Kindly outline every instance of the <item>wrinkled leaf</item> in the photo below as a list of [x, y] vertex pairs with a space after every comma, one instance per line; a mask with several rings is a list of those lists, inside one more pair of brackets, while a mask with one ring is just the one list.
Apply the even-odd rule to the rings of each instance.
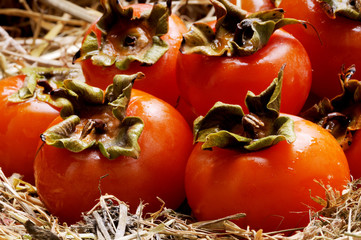
[[140, 118], [136, 117], [127, 117], [123, 119], [123, 120], [120, 126], [119, 132], [115, 138], [110, 141], [106, 142], [99, 142], [99, 148], [103, 155], [109, 159], [114, 159], [120, 156], [126, 156], [134, 158], [138, 158], [140, 153], [140, 148], [138, 142], [141, 133], [144, 127], [144, 123]]
[[339, 77], [342, 89], [342, 93], [336, 96], [330, 100], [326, 98], [322, 100], [318, 103], [311, 107], [301, 114], [302, 117], [316, 123], [329, 131], [337, 140], [342, 148], [345, 150], [352, 144], [353, 133], [361, 128], [361, 81], [352, 78], [352, 77], [356, 70], [354, 65], [353, 65], [346, 69], [342, 68]]
[[194, 142], [202, 142], [202, 149], [211, 149], [214, 147], [227, 148], [231, 148], [250, 151], [256, 151], [274, 145], [281, 141], [285, 140], [289, 143], [295, 141], [295, 135], [293, 125], [293, 120], [287, 116], [279, 116], [279, 112], [283, 73], [283, 66], [277, 77], [266, 90], [259, 95], [255, 95], [250, 91], [246, 97], [246, 103], [249, 109], [250, 114], [245, 114], [239, 105], [234, 105], [217, 102], [204, 117], [200, 116], [194, 122]]
[[[80, 115], [73, 115], [56, 125], [48, 129], [42, 136], [43, 141], [50, 145], [61, 148], [65, 148], [73, 152], [79, 152], [89, 148], [98, 147], [101, 153], [109, 159], [114, 159], [120, 156], [126, 156], [138, 159], [140, 152], [138, 141], [144, 127], [143, 121], [138, 117], [126, 117], [126, 111], [130, 100], [132, 85], [136, 80], [145, 76], [141, 73], [131, 75], [115, 75], [113, 84], [109, 85], [104, 95], [102, 90], [85, 84], [69, 80], [64, 81], [63, 96], [67, 96], [71, 104], [76, 110], [73, 111]], [[102, 134], [109, 136], [104, 138], [100, 137]], [[113, 125], [109, 130], [107, 124]], [[108, 115], [112, 112], [112, 116]], [[68, 99], [64, 97], [62, 99]]]
[[284, 64], [278, 74], [278, 77], [273, 80], [269, 87], [258, 95], [253, 94], [252, 92], [248, 92], [245, 101], [247, 107], [250, 113], [257, 113], [257, 115], [267, 115], [273, 117], [271, 118], [276, 118], [279, 114], [281, 102], [281, 94], [283, 78], [283, 73], [285, 66]]
[[116, 118], [121, 119], [125, 118], [126, 114], [126, 110], [128, 106], [130, 100], [132, 87], [135, 81], [144, 78], [145, 76], [143, 73], [139, 72], [132, 75], [116, 75], [113, 80], [113, 84], [108, 87], [105, 94], [106, 98], [106, 102], [108, 105], [113, 107], [113, 113]]
[[354, 20], [361, 21], [361, 1], [359, 0], [341, 0], [343, 1], [337, 0], [318, 0], [318, 1], [325, 12], [330, 18], [334, 19], [338, 14]]
[[34, 73], [32, 74], [30, 74], [25, 77], [24, 86], [21, 88], [15, 93], [11, 95], [8, 99], [10, 102], [14, 102], [14, 103], [18, 102], [22, 102], [27, 100], [30, 98], [34, 97], [34, 94], [37, 86], [37, 82], [40, 77], [38, 74]]
[[104, 92], [100, 88], [94, 87], [91, 86], [85, 83], [71, 80], [65, 80], [64, 83], [64, 87], [69, 90], [73, 92], [77, 95], [77, 98], [81, 98], [82, 100], [88, 104], [102, 104], [104, 99]]
[[[100, 66], [110, 66], [115, 65], [118, 69], [123, 70], [128, 69], [130, 63], [134, 62], [138, 62], [145, 65], [152, 65], [158, 61], [168, 49], [168, 44], [160, 38], [168, 32], [168, 27], [169, 11], [167, 7], [161, 4], [154, 4], [151, 11], [144, 11], [140, 17], [134, 16], [132, 7], [123, 8], [117, 0], [102, 0], [101, 2], [104, 9], [104, 13], [97, 23], [98, 30], [101, 30], [100, 45], [95, 33], [90, 33], [85, 39], [79, 51], [75, 54], [73, 62], [91, 58], [93, 64]], [[146, 29], [147, 35], [142, 36], [135, 29]], [[117, 35], [116, 40], [109, 40], [108, 36], [114, 36]], [[108, 49], [114, 49], [113, 53]]]
[[190, 31], [184, 34], [184, 39], [180, 51], [185, 54], [190, 54], [194, 53], [203, 54], [210, 56], [247, 56], [256, 52], [267, 44], [274, 31], [287, 25], [294, 24], [303, 24], [305, 27], [305, 22], [296, 19], [284, 18], [284, 11], [281, 9], [273, 9], [249, 14], [236, 6], [225, 0], [211, 0], [216, 11], [217, 21], [215, 31], [205, 23], [195, 23], [191, 26]]
[[95, 140], [89, 141], [84, 140], [77, 137], [71, 137], [73, 136], [77, 126], [82, 122], [79, 117], [75, 115], [71, 115], [71, 116], [67, 118], [61, 122], [51, 127], [45, 131], [42, 135], [42, 140], [48, 145], [53, 146], [59, 148], [64, 148], [70, 151], [75, 152], [80, 152], [84, 150], [93, 146], [96, 142]]
[[26, 101], [31, 98], [35, 98], [40, 101], [45, 102], [61, 110], [61, 116], [64, 118], [73, 114], [74, 113], [74, 109], [68, 99], [65, 99], [58, 95], [54, 95], [52, 94], [62, 88], [66, 79], [71, 79], [76, 82], [82, 83], [82, 79], [78, 79], [80, 72], [77, 70], [66, 68], [41, 68], [43, 67], [31, 68], [23, 68], [22, 71], [26, 76], [23, 87], [16, 92], [8, 98], [9, 102], [18, 103]]
[[[76, 54], [75, 58], [78, 60], [84, 60], [89, 58], [92, 56], [99, 54], [99, 47], [97, 37], [96, 35], [92, 30], [85, 38], [82, 45], [80, 49]], [[73, 63], [75, 60], [74, 58]]]

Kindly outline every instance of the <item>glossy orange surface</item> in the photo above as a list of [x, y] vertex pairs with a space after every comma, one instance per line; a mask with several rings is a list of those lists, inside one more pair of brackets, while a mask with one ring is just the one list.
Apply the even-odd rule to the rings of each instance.
[[234, 150], [215, 148], [211, 151], [201, 150], [199, 142], [195, 147], [188, 162], [186, 170], [186, 192], [189, 204], [197, 220], [206, 220], [219, 218], [238, 213], [246, 213], [247, 217], [234, 221], [243, 228], [249, 226], [256, 230], [261, 228], [265, 231], [271, 231], [305, 226], [309, 220], [309, 206], [314, 210], [319, 210], [323, 207], [313, 201], [309, 195], [325, 197], [325, 191], [315, 180], [322, 182], [326, 185], [331, 185], [335, 189], [342, 190], [350, 178], [348, 165], [345, 155], [335, 139], [328, 132], [317, 125], [299, 118], [295, 118], [295, 129], [297, 140], [291, 144], [283, 141], [271, 147], [255, 152], [244, 153]]
[[[174, 106], [176, 105], [177, 98], [179, 97], [179, 92], [176, 80], [176, 74], [175, 70], [177, 57], [179, 52], [179, 48], [182, 40], [182, 33], [186, 32], [186, 27], [179, 17], [172, 15], [169, 18], [169, 31], [161, 38], [168, 43], [169, 49], [153, 66], [144, 66], [136, 62], [132, 62], [127, 70], [120, 70], [113, 65], [108, 67], [93, 65], [90, 59], [85, 60], [81, 62], [82, 67], [86, 81], [89, 84], [104, 89], [111, 83], [113, 82], [113, 79], [116, 74], [133, 74], [138, 72], [142, 72], [145, 74], [145, 78], [136, 82], [134, 88], [150, 93], [155, 96], [164, 100]], [[132, 5], [136, 16], [142, 12], [151, 9], [151, 5], [140, 4]], [[96, 27], [94, 23], [85, 35], [89, 34], [91, 30], [95, 31], [100, 39], [100, 32]]]
[[198, 115], [205, 115], [212, 106], [218, 101], [231, 104], [239, 104], [245, 111], [245, 97], [248, 91], [252, 91], [256, 96], [266, 89], [277, 75], [283, 64], [287, 64], [284, 71], [282, 95], [281, 112], [294, 114], [298, 114], [305, 102], [309, 93], [312, 79], [311, 76], [311, 65], [307, 54], [305, 50], [302, 46], [294, 37], [282, 30], [277, 30], [271, 37], [267, 45], [253, 55], [245, 57], [215, 57], [196, 54], [181, 54], [178, 59], [177, 79], [181, 95], [194, 109]]
[[[315, 27], [316, 31], [309, 27], [305, 29], [295, 25], [287, 26], [284, 28], [291, 33], [303, 44], [309, 55], [313, 70], [313, 74], [312, 91], [322, 97], [327, 97], [332, 98], [341, 92], [341, 87], [339, 82], [338, 75], [343, 64], [348, 67], [352, 64], [356, 64], [356, 69], [361, 67], [361, 22], [345, 18], [337, 15], [336, 19], [330, 19], [321, 8], [316, 0], [283, 0], [279, 6], [285, 10], [285, 17], [291, 17], [307, 21]], [[354, 75], [356, 79], [360, 78], [359, 72]], [[318, 39], [317, 32], [321, 40]]]
[[32, 98], [24, 102], [18, 103], [13, 103], [8, 101], [8, 97], [15, 93], [23, 86], [25, 75], [20, 75], [0, 80], [0, 166], [7, 177], [10, 176], [14, 173], [18, 173], [24, 176], [24, 180], [34, 184], [34, 175], [33, 164], [37, 149], [39, 139], [42, 132], [46, 130], [47, 125], [59, 115], [59, 111], [55, 109], [45, 102], [41, 102], [36, 99]]
[[157, 197], [163, 200], [168, 208], [176, 209], [183, 201], [185, 197], [184, 182], [184, 173], [187, 160], [192, 147], [192, 135], [189, 127], [181, 115], [170, 105], [144, 92], [133, 90], [132, 97], [129, 105], [127, 114], [131, 116], [139, 116], [144, 122], [144, 129], [138, 141], [141, 151], [138, 159], [122, 156], [112, 160], [107, 159], [96, 149], [90, 149], [76, 153], [46, 145], [42, 147], [35, 161], [36, 186], [40, 197], [50, 212], [59, 217], [62, 222], [73, 223], [81, 218], [81, 212], [90, 210], [101, 194], [111, 194], [130, 205], [130, 210], [134, 213], [141, 200], [147, 205], [144, 212], [151, 212], [159, 210], [162, 204]]

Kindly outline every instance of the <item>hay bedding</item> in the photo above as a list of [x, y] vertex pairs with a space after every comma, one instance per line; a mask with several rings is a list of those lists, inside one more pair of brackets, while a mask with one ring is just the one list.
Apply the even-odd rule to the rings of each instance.
[[[263, 233], [262, 230], [242, 229], [232, 223], [230, 219], [244, 216], [240, 214], [213, 221], [197, 222], [189, 216], [164, 207], [155, 213], [143, 213], [143, 204], [140, 204], [135, 214], [130, 214], [126, 205], [113, 196], [103, 195], [92, 210], [84, 214], [83, 221], [68, 227], [65, 223], [60, 224], [55, 217], [49, 214], [37, 196], [35, 187], [21, 180], [21, 177], [15, 174], [8, 179], [0, 170], [0, 239], [100, 239], [120, 239], [124, 240], [141, 239], [276, 239], [361, 239], [361, 191], [358, 187], [361, 181], [357, 180], [351, 182], [345, 191], [341, 194], [325, 188], [327, 199], [313, 199], [324, 206], [323, 210], [317, 213], [310, 212], [310, 222], [308, 226], [302, 229], [296, 229], [287, 235], [283, 232]], [[21, 0], [17, 1], [0, 1], [0, 78], [19, 74], [22, 67], [36, 66], [80, 68], [79, 66], [71, 64], [72, 57], [79, 48], [83, 33], [90, 23], [100, 16], [101, 11], [98, 1], [86, 0], [76, 1], [75, 7], [72, 2], [56, 0], [28, 1]], [[214, 18], [211, 7], [206, 0], [173, 1], [173, 12], [181, 16], [187, 22], [194, 20], [208, 20]]]

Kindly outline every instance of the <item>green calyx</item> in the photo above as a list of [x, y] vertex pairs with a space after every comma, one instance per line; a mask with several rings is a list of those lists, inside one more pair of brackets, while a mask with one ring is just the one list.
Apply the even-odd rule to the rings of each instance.
[[160, 37], [168, 32], [169, 8], [160, 4], [154, 4], [152, 10], [144, 12], [139, 18], [134, 16], [132, 7], [124, 8], [119, 4], [117, 0], [102, 0], [101, 2], [105, 12], [96, 24], [101, 33], [101, 41], [99, 46], [96, 34], [92, 32], [86, 37], [79, 51], [74, 57], [73, 61], [91, 58], [94, 65], [105, 66], [110, 66], [114, 65], [121, 70], [126, 70], [131, 62], [136, 61], [144, 65], [151, 65], [157, 62], [164, 54], [168, 49], [168, 44]]
[[65, 99], [57, 96], [53, 96], [53, 92], [63, 87], [64, 81], [67, 79], [76, 79], [80, 82], [78, 78], [80, 74], [79, 70], [64, 68], [38, 68], [25, 68], [21, 71], [26, 75], [25, 79], [24, 84], [18, 91], [13, 94], [8, 98], [9, 102], [15, 103], [19, 103], [27, 101], [34, 98], [38, 99], [40, 101], [45, 102], [57, 108], [61, 109], [60, 114], [65, 117], [73, 110], [68, 108], [69, 102]]
[[274, 31], [286, 25], [293, 24], [302, 24], [307, 27], [304, 21], [288, 18], [284, 18], [284, 11], [281, 9], [276, 9], [258, 12], [250, 14], [225, 0], [211, 0], [216, 12], [217, 19], [215, 31], [206, 23], [195, 23], [191, 26], [190, 31], [183, 35], [183, 42], [181, 48], [181, 53], [188, 54], [196, 53], [211, 56], [247, 56], [256, 52], [266, 45]]
[[138, 141], [143, 129], [144, 125], [143, 121], [138, 117], [127, 116], [126, 112], [130, 99], [133, 82], [145, 76], [141, 73], [131, 75], [116, 75], [113, 81], [113, 84], [108, 87], [105, 93], [100, 89], [88, 86], [84, 83], [80, 83], [69, 80], [64, 83], [65, 87], [62, 94], [68, 96], [68, 98], [77, 100], [78, 106], [73, 106], [74, 109], [79, 108], [76, 115], [72, 115], [61, 122], [51, 127], [42, 134], [41, 138], [46, 144], [60, 148], [64, 148], [73, 152], [80, 152], [86, 149], [98, 147], [102, 154], [109, 159], [114, 159], [120, 156], [126, 156], [138, 159], [140, 152]]
[[333, 19], [337, 17], [335, 16], [338, 14], [343, 16], [354, 20], [361, 21], [361, 1], [359, 0], [342, 0], [344, 1], [338, 0], [318, 0], [318, 1], [325, 12], [329, 17]]
[[302, 117], [316, 123], [329, 131], [337, 140], [342, 148], [345, 150], [351, 145], [354, 132], [361, 129], [361, 81], [352, 78], [352, 77], [356, 70], [354, 65], [353, 65], [346, 69], [343, 66], [339, 75], [340, 81], [342, 88], [342, 93], [332, 99], [325, 98], [301, 114]]
[[248, 93], [245, 100], [249, 113], [245, 114], [239, 105], [234, 105], [217, 102], [204, 117], [200, 116], [194, 121], [194, 142], [202, 142], [202, 149], [211, 149], [214, 147], [239, 149], [249, 151], [256, 151], [274, 145], [281, 141], [285, 140], [290, 143], [295, 140], [295, 135], [293, 127], [293, 120], [287, 116], [280, 116], [279, 114], [283, 72], [283, 67], [279, 73], [278, 77], [274, 79], [270, 86], [259, 95], [255, 95], [251, 92]]

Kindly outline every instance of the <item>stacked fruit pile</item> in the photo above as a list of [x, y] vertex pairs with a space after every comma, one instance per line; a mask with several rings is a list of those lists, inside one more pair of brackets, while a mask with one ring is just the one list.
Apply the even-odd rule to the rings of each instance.
[[0, 80], [0, 111], [1, 117], [0, 134], [0, 166], [7, 177], [19, 172], [25, 181], [35, 185], [40, 199], [48, 211], [61, 221], [71, 224], [82, 219], [81, 213], [89, 211], [101, 194], [110, 194], [129, 205], [130, 212], [134, 213], [142, 200], [146, 203], [145, 212], [155, 212], [163, 206], [183, 212], [185, 206], [197, 221], [210, 221], [241, 213], [232, 223], [242, 228], [262, 229], [268, 232], [306, 227], [309, 222], [310, 211], [322, 213], [318, 217], [328, 216], [322, 207], [330, 207], [329, 187], [338, 192], [345, 190], [351, 179], [361, 177], [359, 140], [361, 91], [355, 68], [361, 65], [361, 45], [357, 42], [361, 37], [361, 7], [358, 1], [343, 3], [319, 0], [289, 1], [241, 1], [234, 3], [224, 0], [212, 0], [210, 9], [215, 13], [215, 21], [184, 23], [176, 13], [172, 13], [172, 2], [152, 4], [122, 4], [115, 0], [101, 0], [103, 14], [83, 33], [81, 44], [70, 61], [82, 70], [66, 67], [28, 67], [21, 69], [22, 73]]

